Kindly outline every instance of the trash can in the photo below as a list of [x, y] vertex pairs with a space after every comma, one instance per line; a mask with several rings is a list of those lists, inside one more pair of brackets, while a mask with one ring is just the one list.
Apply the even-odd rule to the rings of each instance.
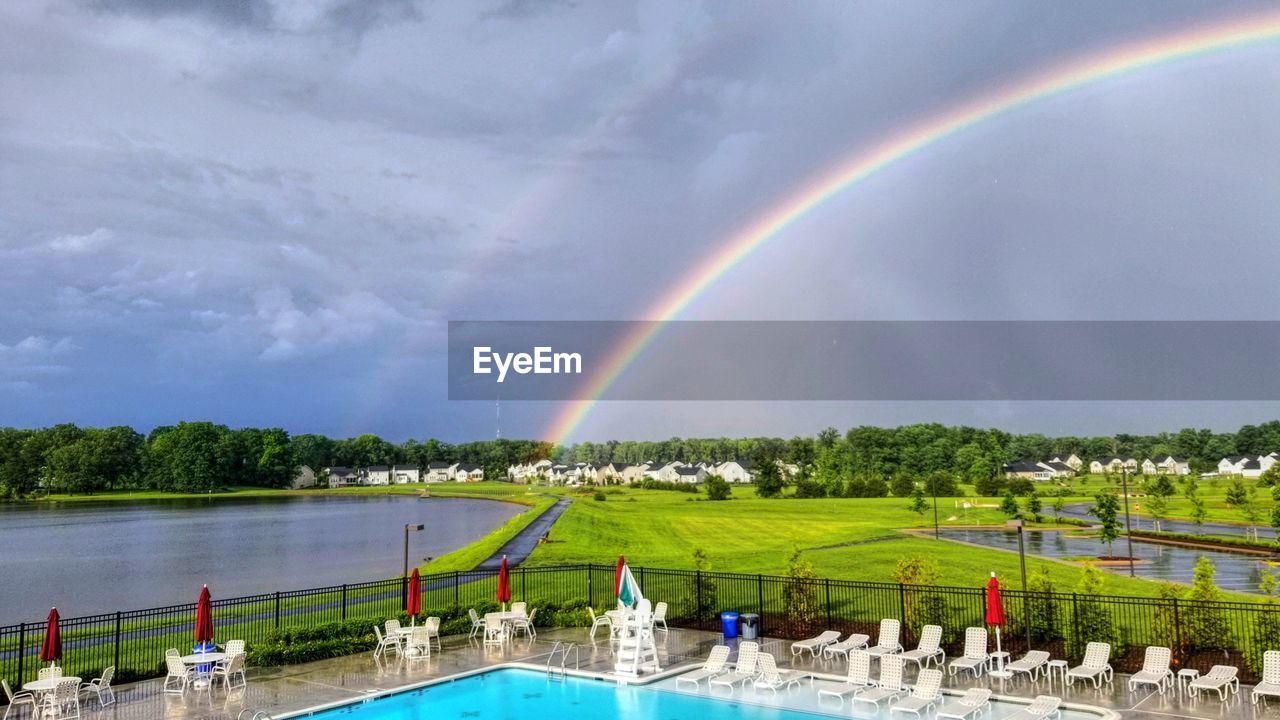
[[745, 640], [756, 640], [759, 636], [760, 615], [752, 613], [744, 613], [740, 615], [741, 629], [741, 637]]
[[738, 629], [739, 613], [730, 611], [721, 612], [722, 632], [724, 639], [732, 639], [738, 637]]

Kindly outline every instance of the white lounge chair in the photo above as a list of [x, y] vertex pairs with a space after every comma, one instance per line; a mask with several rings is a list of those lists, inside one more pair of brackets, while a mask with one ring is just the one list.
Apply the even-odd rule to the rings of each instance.
[[708, 679], [709, 689], [718, 686], [727, 687], [731, 693], [737, 685], [754, 680], [758, 673], [759, 644], [753, 641], [742, 641], [739, 646], [737, 659], [731, 672], [724, 673]]
[[880, 624], [876, 645], [868, 648], [867, 652], [874, 657], [878, 657], [897, 653], [902, 651], [903, 647], [900, 642], [901, 626], [899, 621], [895, 619], [883, 619]]
[[66, 678], [59, 681], [51, 692], [45, 694], [40, 704], [39, 711], [39, 717], [43, 719], [58, 718], [81, 718], [81, 708], [79, 700], [79, 681], [74, 678]]
[[949, 665], [949, 673], [953, 676], [963, 670], [970, 670], [976, 677], [980, 677], [988, 660], [987, 648], [988, 644], [988, 631], [982, 627], [971, 627], [966, 629], [964, 650], [962, 656], [952, 660]]
[[824, 657], [829, 658], [833, 658], [838, 655], [847, 656], [852, 650], [859, 649], [865, 649], [870, 639], [868, 635], [857, 633], [851, 633], [845, 640], [834, 643], [825, 647], [823, 650]]
[[115, 666], [108, 666], [100, 676], [80, 685], [79, 692], [87, 697], [91, 693], [95, 695], [100, 708], [115, 703], [114, 691], [111, 686], [115, 671]]
[[730, 647], [723, 645], [716, 645], [712, 649], [703, 665], [699, 668], [676, 677], [676, 685], [685, 682], [698, 686], [702, 680], [711, 678], [726, 672], [726, 666], [730, 651]]
[[807, 678], [812, 680], [811, 674], [795, 670], [782, 670], [777, 667], [776, 660], [772, 654], [766, 652], [758, 654], [758, 666], [759, 674], [754, 683], [755, 689], [767, 689], [776, 694], [779, 688], [789, 689]]
[[215, 666], [213, 673], [213, 681], [221, 678], [225, 690], [244, 687], [247, 683], [244, 669], [246, 656], [242, 653], [231, 656], [226, 664]]
[[592, 623], [590, 634], [590, 638], [594, 640], [598, 628], [603, 627], [608, 628], [611, 637], [613, 633], [613, 625], [611, 619], [605, 615], [596, 615], [591, 607], [587, 606], [587, 611]]
[[795, 642], [790, 645], [793, 656], [808, 651], [814, 659], [828, 646], [836, 643], [839, 639], [839, 632], [831, 630], [821, 632], [818, 636]]
[[1171, 660], [1171, 651], [1168, 647], [1148, 646], [1144, 653], [1144, 662], [1141, 670], [1131, 676], [1128, 682], [1128, 687], [1131, 692], [1139, 686], [1148, 685], [1154, 685], [1158, 692], [1162, 694], [1173, 684], [1174, 676], [1170, 668]]
[[940, 646], [943, 630], [941, 626], [935, 625], [926, 625], [922, 629], [918, 644], [915, 649], [901, 653], [901, 657], [906, 661], [915, 662], [920, 670], [924, 669], [927, 664], [933, 663], [941, 668], [945, 662], [945, 652]]
[[473, 607], [468, 611], [471, 622], [471, 627], [469, 635], [469, 639], [474, 639], [475, 635], [484, 630], [484, 624], [477, 612]]
[[986, 688], [971, 688], [958, 698], [945, 704], [936, 711], [935, 717], [939, 719], [946, 718], [950, 720], [969, 720], [990, 709], [989, 701], [993, 691]]
[[6, 708], [3, 720], [8, 720], [10, 713], [21, 707], [26, 707], [30, 708], [33, 718], [37, 713], [37, 702], [33, 694], [29, 692], [22, 692], [14, 693], [6, 680], [0, 679], [0, 685], [2, 687], [7, 700]]
[[165, 655], [167, 674], [162, 686], [163, 693], [170, 694], [183, 694], [194, 678], [194, 669], [186, 666], [178, 655]]
[[1269, 650], [1264, 653], [1264, 664], [1261, 681], [1255, 687], [1251, 694], [1251, 702], [1256, 704], [1260, 698], [1265, 701], [1265, 697], [1280, 697], [1280, 651]]
[[1029, 681], [1033, 681], [1048, 671], [1049, 652], [1040, 650], [1030, 650], [1021, 658], [1008, 664], [1004, 669], [1013, 673], [1015, 677], [1019, 674], [1025, 675]]
[[384, 635], [381, 628], [375, 624], [374, 629], [377, 642], [374, 652], [374, 657], [377, 658], [383, 655], [387, 650], [394, 650], [398, 657], [401, 652], [401, 645], [399, 635]]
[[842, 682], [826, 681], [817, 683], [818, 689], [817, 693], [819, 701], [824, 697], [834, 697], [838, 699], [842, 707], [846, 699], [874, 685], [870, 678], [871, 656], [862, 650], [853, 650], [848, 653], [848, 668], [846, 680]]
[[877, 686], [863, 691], [852, 696], [852, 701], [865, 702], [876, 706], [877, 710], [881, 701], [893, 701], [905, 694], [909, 690], [903, 683], [903, 660], [895, 655], [886, 655], [881, 657], [880, 664], [880, 676]]
[[1060, 711], [1061, 699], [1053, 696], [1039, 695], [1026, 707], [1006, 716], [1003, 720], [1047, 720], [1053, 718], [1060, 718]]
[[665, 633], [669, 632], [665, 618], [668, 608], [668, 603], [664, 601], [660, 601], [654, 606], [653, 621], [655, 628], [659, 627]]
[[1201, 690], [1215, 691], [1219, 694], [1220, 700], [1225, 701], [1228, 695], [1239, 692], [1238, 670], [1235, 666], [1215, 665], [1205, 674], [1191, 681], [1188, 686], [1190, 694], [1197, 696]]
[[922, 669], [919, 673], [914, 687], [910, 695], [899, 702], [890, 707], [890, 718], [895, 713], [910, 713], [921, 719], [941, 698], [940, 690], [943, 677], [942, 671], [935, 669]]
[[1111, 650], [1110, 644], [1102, 642], [1090, 642], [1086, 647], [1086, 651], [1081, 665], [1067, 670], [1066, 675], [1067, 685], [1072, 684], [1075, 679], [1091, 679], [1096, 687], [1100, 687], [1103, 681], [1111, 682], [1113, 671], [1108, 661]]

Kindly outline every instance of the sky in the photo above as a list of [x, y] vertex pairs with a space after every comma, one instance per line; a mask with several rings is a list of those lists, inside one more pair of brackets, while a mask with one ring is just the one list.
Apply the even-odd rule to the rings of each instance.
[[[546, 402], [472, 402], [447, 400], [445, 351], [448, 320], [636, 320], [689, 269], [787, 194], [901, 127], [1063, 63], [1156, 36], [1275, 9], [1270, 3], [1136, 2], [591, 3], [524, 0], [441, 4], [403, 0], [9, 0], [0, 11], [0, 425], [128, 424], [142, 429], [193, 418], [343, 436], [372, 432], [391, 438], [543, 437], [561, 406]], [[941, 142], [840, 195], [737, 266], [686, 309], [684, 320], [1279, 319], [1280, 198], [1280, 41], [1155, 66], [1029, 105]], [[1280, 416], [1280, 403], [741, 402], [602, 402], [567, 440], [688, 436], [812, 434], [822, 427], [937, 421], [1059, 434], [1151, 432], [1189, 426], [1227, 429]], [[1231, 348], [1187, 348], [1220, 356], [1229, 373]]]

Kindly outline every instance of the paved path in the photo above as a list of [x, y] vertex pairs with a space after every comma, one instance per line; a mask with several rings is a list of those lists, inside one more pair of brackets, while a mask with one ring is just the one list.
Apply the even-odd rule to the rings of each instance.
[[509, 567], [514, 567], [525, 561], [537, 546], [540, 538], [547, 533], [571, 503], [571, 499], [562, 497], [526, 527], [509, 540], [494, 554], [478, 565], [474, 569], [498, 569], [503, 555], [507, 556]]
[[[1206, 522], [1199, 526], [1187, 520], [1174, 520], [1166, 519], [1161, 521], [1162, 531], [1167, 532], [1216, 535], [1236, 535], [1244, 537], [1246, 529], [1245, 525], [1219, 522]], [[1091, 504], [1069, 504], [1064, 507], [1062, 515], [1077, 518], [1096, 523], [1097, 519], [1088, 513]], [[1132, 516], [1134, 530], [1152, 531], [1152, 519], [1149, 515], [1136, 512]], [[1256, 528], [1260, 539], [1274, 539], [1276, 535], [1275, 530], [1265, 525], [1263, 520]], [[1118, 516], [1123, 524], [1123, 508]]]

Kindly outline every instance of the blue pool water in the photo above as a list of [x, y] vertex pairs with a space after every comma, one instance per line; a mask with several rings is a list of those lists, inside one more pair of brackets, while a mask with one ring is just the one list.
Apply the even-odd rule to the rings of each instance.
[[[842, 712], [830, 706], [816, 713], [769, 705], [803, 699], [782, 694], [775, 699], [767, 693], [756, 696], [747, 690], [745, 702], [673, 691], [667, 680], [655, 686], [621, 686], [609, 681], [569, 678], [562, 681], [548, 679], [543, 672], [515, 669], [502, 669], [324, 711], [309, 716], [318, 720], [526, 720], [812, 720], [833, 715], [871, 718], [869, 707], [851, 713], [848, 705]], [[1063, 720], [1098, 720], [1098, 715], [1064, 710]], [[1016, 708], [1008, 704], [997, 703], [992, 717], [999, 718]], [[882, 706], [880, 717], [888, 717], [887, 707]], [[809, 694], [798, 690], [794, 696]]]

